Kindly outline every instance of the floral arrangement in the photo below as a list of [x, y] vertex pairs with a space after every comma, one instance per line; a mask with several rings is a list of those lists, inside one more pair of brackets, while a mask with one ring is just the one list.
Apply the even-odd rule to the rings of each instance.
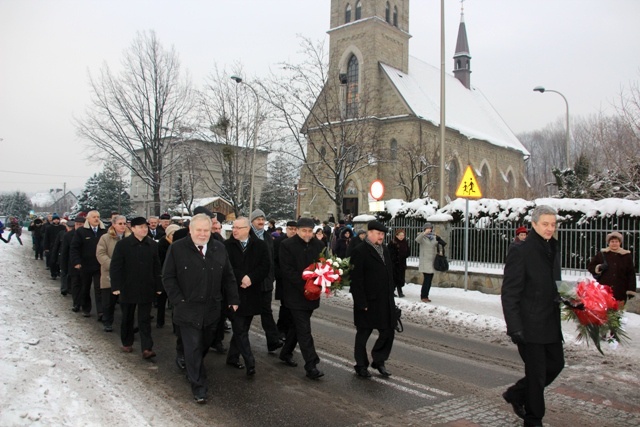
[[572, 320], [577, 323], [578, 341], [591, 339], [600, 353], [604, 355], [601, 345], [604, 340], [615, 348], [620, 343], [628, 339], [628, 335], [624, 331], [622, 327], [623, 319], [623, 310], [619, 309], [618, 304], [614, 297], [610, 286], [604, 285], [591, 278], [584, 278], [574, 287], [565, 282], [560, 282], [559, 291], [561, 299], [564, 304], [563, 320]]
[[351, 267], [349, 262], [350, 258], [340, 258], [336, 256], [326, 247], [320, 254], [318, 260], [308, 266], [302, 273], [302, 277], [306, 282], [304, 288], [304, 296], [309, 300], [315, 300], [319, 299], [322, 293], [329, 294], [332, 289], [338, 289], [349, 284], [349, 272]]

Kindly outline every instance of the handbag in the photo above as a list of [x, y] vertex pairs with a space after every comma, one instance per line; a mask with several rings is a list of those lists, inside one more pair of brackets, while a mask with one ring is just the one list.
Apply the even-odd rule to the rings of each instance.
[[600, 280], [600, 279], [604, 273], [608, 268], [609, 267], [605, 256], [605, 252], [601, 250], [603, 261], [600, 268], [601, 272], [599, 274], [593, 273], [592, 276], [593, 276], [595, 280]]
[[395, 329], [398, 333], [402, 333], [404, 329], [403, 326], [401, 319], [402, 312], [401, 308], [396, 305], [395, 308], [396, 324]]
[[445, 254], [444, 253], [444, 246], [438, 243], [437, 248], [437, 252], [435, 257], [433, 266], [436, 271], [445, 272], [449, 270], [449, 264]]

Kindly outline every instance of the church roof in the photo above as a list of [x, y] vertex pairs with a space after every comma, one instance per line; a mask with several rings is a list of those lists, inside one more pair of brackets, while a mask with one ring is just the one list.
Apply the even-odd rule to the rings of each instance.
[[[482, 93], [475, 86], [468, 89], [457, 79], [453, 75], [445, 74], [446, 110], [446, 126], [459, 132], [470, 139], [484, 140], [494, 145], [516, 150], [527, 156], [530, 154]], [[414, 114], [438, 126], [440, 122], [440, 73], [439, 69], [410, 55], [409, 62], [409, 75], [395, 68], [381, 63], [382, 68]]]
[[455, 53], [454, 57], [460, 55], [469, 55], [470, 51], [468, 41], [466, 30], [466, 26], [464, 20], [464, 15], [462, 15], [459, 27], [456, 46]]

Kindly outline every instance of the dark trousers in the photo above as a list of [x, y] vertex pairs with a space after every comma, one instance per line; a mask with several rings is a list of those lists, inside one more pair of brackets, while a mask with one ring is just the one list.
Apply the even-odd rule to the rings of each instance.
[[35, 253], [35, 259], [43, 259], [44, 248], [43, 245], [43, 239], [40, 237], [34, 237], [33, 240], [33, 246]]
[[72, 297], [72, 303], [73, 307], [80, 307], [82, 303], [81, 298], [81, 293], [82, 287], [80, 274], [76, 272], [71, 273], [67, 275], [68, 283]]
[[51, 278], [55, 278], [59, 276], [60, 276], [60, 268], [58, 263], [51, 260], [49, 264]]
[[394, 266], [394, 281], [396, 289], [397, 289], [398, 295], [399, 295], [403, 294], [402, 289], [405, 283], [405, 279], [406, 267], [400, 266]]
[[140, 336], [142, 350], [151, 350], [153, 347], [153, 341], [151, 335], [151, 325], [150, 320], [152, 303], [137, 304], [133, 303], [126, 303], [120, 302], [121, 312], [122, 310], [121, 331], [121, 341], [123, 346], [132, 346], [134, 341], [134, 314], [135, 316], [136, 306], [138, 310], [138, 325]]
[[60, 270], [60, 290], [62, 294], [66, 294], [71, 292], [71, 290], [69, 276], [66, 271], [65, 271]]
[[298, 342], [305, 363], [304, 367], [308, 371], [316, 367], [320, 360], [316, 352], [313, 338], [311, 332], [311, 324], [310, 320], [314, 310], [304, 310], [290, 309], [292, 320], [292, 325], [287, 334], [286, 340], [280, 354], [280, 359], [291, 358], [294, 350]]
[[261, 324], [266, 336], [267, 344], [269, 351], [277, 349], [280, 341], [280, 335], [274, 319], [271, 305], [272, 299], [272, 291], [263, 291], [261, 298], [261, 311], [260, 316], [261, 320]]
[[194, 396], [205, 397], [208, 390], [208, 385], [206, 372], [204, 364], [204, 359], [213, 341], [215, 331], [216, 323], [202, 328], [197, 328], [187, 325], [180, 325], [178, 329], [184, 349], [184, 353], [187, 375], [191, 384], [192, 390]]
[[421, 298], [429, 298], [429, 294], [432, 282], [434, 275], [433, 273], [423, 273], [423, 283], [421, 289]]
[[167, 295], [164, 291], [160, 294], [157, 294], [156, 297], [157, 304], [156, 323], [157, 325], [164, 326], [165, 322], [165, 315], [167, 299]]
[[290, 328], [292, 323], [291, 314], [289, 308], [288, 308], [281, 304], [280, 306], [277, 324], [277, 328], [280, 333], [286, 336]]
[[101, 291], [102, 311], [103, 315], [102, 320], [104, 326], [112, 326], [114, 319], [115, 306], [118, 300], [118, 296], [113, 294], [111, 288], [102, 288]]
[[81, 271], [80, 274], [81, 287], [79, 299], [81, 308], [84, 313], [90, 313], [92, 308], [91, 295], [91, 288], [93, 283], [94, 294], [97, 314], [101, 314], [102, 306], [100, 288], [100, 271], [98, 270], [93, 272], [85, 272]]
[[255, 367], [255, 359], [252, 353], [249, 338], [249, 330], [254, 316], [240, 316], [236, 314], [231, 321], [233, 333], [227, 355], [227, 362], [238, 362], [240, 354], [243, 357], [246, 368]]
[[[395, 331], [392, 327], [387, 329], [378, 329], [379, 335], [371, 351], [372, 361], [379, 365], [384, 365], [385, 360], [388, 360], [394, 341]], [[357, 368], [362, 367], [368, 367], [369, 363], [366, 346], [369, 338], [373, 331], [373, 328], [362, 328], [358, 327], [356, 333], [354, 351], [354, 356]]]
[[511, 402], [524, 403], [526, 412], [525, 423], [536, 425], [540, 424], [545, 413], [544, 389], [560, 374], [564, 366], [563, 346], [561, 342], [549, 344], [534, 344], [530, 343], [518, 345], [518, 351], [525, 365], [525, 377], [519, 380], [507, 390], [507, 396]]

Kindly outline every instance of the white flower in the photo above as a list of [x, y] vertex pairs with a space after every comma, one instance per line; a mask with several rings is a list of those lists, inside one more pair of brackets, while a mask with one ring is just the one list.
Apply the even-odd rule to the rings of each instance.
[[336, 262], [341, 263], [342, 261], [342, 259], [338, 257], [336, 257], [335, 260]]
[[342, 269], [338, 269], [338, 272], [341, 277], [343, 274], [343, 270]]
[[341, 265], [337, 262], [333, 262], [333, 266], [337, 268]]

